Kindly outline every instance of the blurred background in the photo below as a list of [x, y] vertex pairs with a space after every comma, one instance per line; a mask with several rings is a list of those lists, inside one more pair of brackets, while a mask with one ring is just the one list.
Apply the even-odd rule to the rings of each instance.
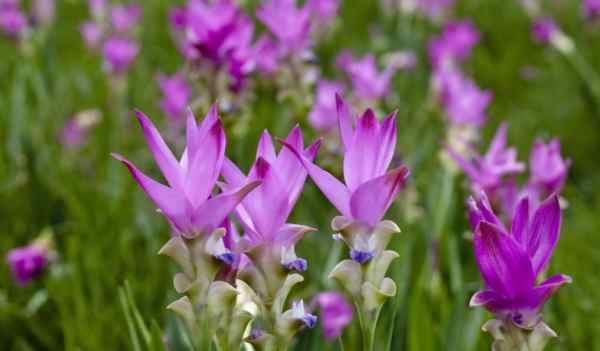
[[[52, 233], [56, 256], [41, 277], [23, 287], [15, 283], [8, 264], [0, 263], [0, 344], [4, 350], [135, 350], [138, 332], [129, 318], [138, 318], [154, 332], [168, 336], [177, 335], [175, 317], [164, 307], [177, 296], [170, 281], [177, 267], [156, 252], [169, 239], [169, 227], [120, 163], [109, 156], [112, 151], [125, 154], [147, 173], [161, 179], [132, 113], [134, 107], [142, 110], [164, 131], [170, 122], [159, 105], [161, 94], [155, 77], [161, 72], [172, 74], [184, 63], [169, 28], [169, 11], [177, 2], [150, 0], [142, 1], [143, 17], [135, 32], [140, 51], [132, 67], [117, 81], [107, 73], [100, 56], [89, 51], [78, 28], [90, 15], [86, 1], [58, 0], [53, 23], [32, 35], [26, 44], [8, 36], [0, 38], [0, 251], [3, 256], [15, 247], [26, 245], [41, 234]], [[332, 26], [314, 50], [322, 77], [338, 78], [334, 58], [345, 48], [360, 56], [372, 52], [378, 57], [397, 50], [412, 50], [418, 59], [414, 69], [394, 74], [390, 95], [376, 105], [379, 115], [398, 109], [398, 156], [412, 168], [409, 183], [387, 215], [404, 230], [390, 245], [402, 255], [392, 266], [392, 274], [399, 287], [397, 296], [388, 303], [381, 318], [377, 350], [488, 350], [492, 339], [479, 328], [490, 316], [485, 310], [468, 308], [469, 298], [481, 285], [472, 250], [464, 203], [470, 191], [464, 176], [446, 179], [441, 170], [439, 154], [445, 139], [445, 121], [439, 109], [430, 108], [431, 67], [428, 61], [427, 42], [441, 31], [444, 21], [388, 8], [381, 1], [342, 1]], [[573, 160], [562, 195], [565, 203], [561, 238], [549, 269], [551, 273], [571, 274], [574, 283], [562, 289], [544, 308], [545, 321], [560, 334], [548, 350], [600, 350], [600, 274], [599, 216], [600, 208], [600, 101], [594, 91], [595, 70], [600, 70], [600, 23], [583, 17], [581, 0], [552, 0], [540, 4], [574, 42], [578, 56], [570, 56], [533, 40], [530, 34], [532, 19], [518, 0], [457, 0], [447, 16], [452, 19], [469, 19], [481, 33], [481, 40], [462, 69], [480, 86], [493, 93], [479, 148], [483, 153], [501, 121], [509, 121], [509, 143], [518, 149], [519, 160], [526, 161], [535, 138], [560, 137], [563, 155]], [[314, 90], [283, 95], [277, 85], [255, 79], [252, 96], [231, 109], [221, 108], [228, 139], [227, 155], [247, 170], [253, 159], [258, 137], [266, 127], [275, 137], [284, 137], [294, 124], [300, 123], [307, 142], [319, 136], [307, 122]], [[309, 260], [306, 282], [295, 292], [309, 301], [317, 292], [336, 287], [327, 278], [333, 255], [344, 255], [341, 244], [331, 240], [330, 220], [337, 213], [309, 180], [290, 221], [319, 228], [298, 244], [298, 255]], [[84, 141], [71, 148], [64, 142], [65, 124], [84, 110], [93, 121]], [[334, 342], [323, 343], [319, 328], [301, 332], [294, 350], [339, 350]], [[258, 2], [246, 1], [240, 5], [251, 14]], [[209, 106], [201, 104], [194, 108], [200, 118]], [[332, 162], [322, 150], [319, 163]]]

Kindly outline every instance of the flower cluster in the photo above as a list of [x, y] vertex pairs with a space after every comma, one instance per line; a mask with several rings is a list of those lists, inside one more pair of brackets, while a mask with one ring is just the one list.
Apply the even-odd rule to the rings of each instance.
[[134, 37], [134, 31], [141, 19], [142, 13], [142, 9], [140, 5], [136, 4], [108, 6], [105, 0], [89, 0], [88, 4], [92, 19], [81, 24], [80, 29], [81, 34], [86, 45], [90, 50], [99, 52], [103, 55], [106, 69], [109, 73], [115, 76], [121, 76], [127, 71], [139, 52], [139, 46]]
[[30, 30], [35, 27], [42, 27], [47, 26], [52, 23], [54, 19], [55, 5], [54, 0], [36, 0], [32, 1], [30, 14], [28, 15], [22, 8], [19, 0], [0, 0], [0, 30], [5, 34], [16, 39], [26, 39], [30, 34]]
[[473, 191], [477, 193], [483, 191], [490, 199], [494, 208], [502, 212], [506, 218], [511, 218], [519, 200], [525, 196], [529, 197], [531, 204], [535, 209], [542, 199], [553, 193], [559, 193], [566, 179], [571, 162], [561, 156], [560, 143], [558, 139], [554, 139], [546, 144], [540, 139], [536, 140], [531, 151], [529, 163], [530, 173], [529, 180], [519, 189], [515, 176], [525, 171], [526, 165], [517, 160], [517, 153], [515, 149], [507, 146], [507, 124], [503, 124], [498, 129], [485, 156], [475, 155], [472, 160], [467, 160], [453, 149], [448, 148], [449, 153], [464, 171], [470, 179]]

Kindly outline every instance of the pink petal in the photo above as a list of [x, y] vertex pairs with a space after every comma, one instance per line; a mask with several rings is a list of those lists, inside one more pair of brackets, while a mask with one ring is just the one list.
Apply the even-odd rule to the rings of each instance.
[[485, 221], [481, 221], [477, 228], [474, 238], [475, 254], [481, 275], [485, 282], [487, 287], [509, 298], [514, 298], [531, 289], [535, 282], [535, 275], [528, 256], [524, 249], [511, 237], [503, 232], [500, 228], [493, 224]]
[[281, 245], [285, 247], [289, 247], [296, 244], [305, 234], [310, 232], [317, 231], [314, 228], [302, 225], [294, 224], [286, 224], [277, 232], [277, 240]]
[[531, 259], [535, 273], [538, 274], [543, 270], [552, 254], [557, 242], [559, 238], [561, 219], [561, 213], [558, 196], [554, 195], [545, 200], [535, 212], [527, 240], [527, 251]]
[[491, 312], [497, 312], [502, 310], [506, 308], [507, 306], [506, 300], [499, 294], [494, 291], [486, 290], [475, 292], [469, 303], [469, 307], [478, 307], [483, 306]]
[[539, 286], [535, 288], [527, 295], [524, 303], [525, 307], [529, 308], [533, 310], [539, 310], [543, 305], [558, 289], [564, 285], [572, 282], [572, 278], [566, 275], [558, 274], [560, 275], [555, 275], [542, 282]]
[[338, 121], [340, 136], [345, 151], [349, 149], [352, 143], [354, 134], [352, 126], [353, 122], [350, 114], [349, 109], [346, 103], [337, 92], [335, 95], [337, 109]]
[[397, 113], [393, 112], [382, 121], [380, 132], [380, 140], [378, 156], [376, 164], [376, 174], [383, 174], [387, 170], [395, 152], [397, 138], [396, 117]]
[[384, 175], [369, 181], [358, 187], [352, 194], [350, 203], [352, 218], [360, 220], [371, 226], [376, 225], [383, 217], [395, 198], [401, 186], [409, 174], [407, 166], [401, 166]]
[[182, 183], [183, 179], [179, 164], [178, 162], [156, 128], [146, 115], [137, 109], [135, 113], [142, 129], [147, 143], [156, 162], [162, 173], [170, 185], [175, 188], [183, 189]]
[[284, 141], [280, 142], [295, 155], [300, 161], [314, 182], [337, 210], [343, 215], [351, 219], [350, 202], [351, 194], [346, 186], [332, 175], [318, 167], [290, 145]]
[[276, 154], [272, 139], [270, 135], [266, 129], [262, 134], [260, 138], [257, 150], [256, 158], [262, 157], [267, 161], [272, 164], [275, 162], [277, 157]]
[[[220, 225], [222, 222], [244, 198], [250, 192], [260, 185], [260, 181], [253, 181], [233, 191], [217, 195], [209, 199], [197, 208], [194, 211], [193, 223], [197, 232], [210, 232]], [[189, 236], [196, 233], [185, 233]]]
[[369, 180], [381, 175], [376, 173], [376, 169], [377, 160], [380, 150], [379, 146], [381, 141], [379, 134], [380, 127], [373, 111], [369, 108], [358, 121], [356, 131], [350, 148], [346, 150], [344, 157], [344, 175], [345, 181], [350, 191], [355, 191], [360, 185]]
[[529, 201], [528, 197], [524, 197], [524, 198], [520, 200], [514, 212], [513, 219], [511, 227], [511, 234], [515, 240], [525, 247], [526, 243], [526, 240], [528, 232], [529, 218]]

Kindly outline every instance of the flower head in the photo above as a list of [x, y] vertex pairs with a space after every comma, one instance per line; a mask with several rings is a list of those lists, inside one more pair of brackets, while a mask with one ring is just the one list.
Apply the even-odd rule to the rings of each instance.
[[533, 24], [531, 30], [533, 38], [537, 41], [543, 44], [549, 44], [558, 33], [560, 33], [560, 29], [554, 19], [550, 17], [544, 17], [536, 20]]
[[380, 123], [371, 109], [366, 110], [362, 116], [358, 117], [354, 126], [348, 107], [338, 94], [336, 98], [338, 115], [339, 131], [344, 150], [344, 174], [345, 184], [317, 166], [304, 156], [292, 145], [284, 144], [296, 154], [317, 186], [345, 218], [357, 221], [368, 227], [374, 227], [383, 217], [397, 195], [409, 173], [407, 166], [400, 166], [390, 171], [386, 171], [392, 160], [396, 143], [396, 114], [392, 113]]
[[[285, 224], [302, 190], [307, 174], [302, 165], [290, 149], [284, 148], [277, 155], [270, 135], [265, 131], [260, 139], [255, 162], [247, 176], [242, 173], [233, 162], [227, 159], [223, 163], [222, 173], [226, 183], [222, 186], [226, 190], [237, 187], [252, 181], [261, 181], [261, 185], [254, 191], [247, 196], [243, 200], [236, 208], [235, 212], [245, 232], [243, 239], [243, 250], [249, 250], [255, 247], [265, 245], [271, 245], [280, 249], [281, 263], [289, 269], [304, 271], [306, 267], [306, 262], [296, 257], [294, 250], [295, 243], [306, 233], [312, 229], [305, 226], [293, 224]], [[299, 127], [295, 127], [285, 141], [301, 151], [303, 156], [310, 160], [314, 158], [320, 145], [319, 141], [304, 149], [302, 134]]]
[[508, 125], [503, 123], [498, 129], [494, 137], [486, 154], [482, 156], [476, 156], [473, 161], [469, 162], [456, 152], [449, 148], [448, 152], [471, 179], [477, 191], [483, 190], [488, 194], [493, 193], [502, 183], [503, 177], [508, 175], [520, 173], [524, 171], [525, 165], [516, 159], [517, 154], [515, 149], [506, 146], [507, 131]]
[[446, 24], [443, 31], [439, 36], [432, 39], [429, 44], [428, 51], [431, 63], [434, 68], [450, 66], [454, 65], [467, 59], [470, 55], [473, 47], [479, 42], [481, 35], [470, 21], [459, 21]]
[[27, 19], [25, 15], [19, 8], [8, 7], [6, 8], [0, 8], [0, 28], [8, 35], [15, 37], [21, 35], [26, 28], [28, 24]]
[[583, 0], [582, 4], [584, 16], [589, 19], [594, 18], [600, 16], [600, 0]]
[[111, 12], [111, 22], [113, 29], [117, 32], [122, 33], [127, 32], [131, 30], [137, 25], [141, 18], [142, 13], [142, 9], [140, 5], [136, 4], [131, 4], [127, 5], [119, 5], [112, 7]]
[[256, 16], [277, 38], [285, 54], [293, 52], [300, 52], [307, 48], [309, 44], [310, 18], [310, 11], [307, 6], [300, 8], [296, 6], [296, 0], [270, 0], [257, 10]]
[[27, 246], [16, 248], [10, 251], [7, 256], [7, 261], [9, 264], [14, 277], [19, 286], [24, 286], [41, 274], [48, 264], [47, 249], [34, 244], [32, 244]]
[[97, 22], [91, 21], [85, 21], [80, 27], [80, 31], [86, 45], [90, 49], [97, 49], [100, 45], [102, 40], [103, 32], [101, 26]]
[[144, 133], [145, 138], [157, 164], [169, 185], [165, 186], [142, 173], [138, 168], [122, 156], [116, 154], [112, 155], [125, 164], [134, 178], [171, 224], [174, 231], [186, 237], [193, 237], [209, 233], [219, 226], [228, 215], [248, 193], [260, 183], [255, 181], [245, 183], [236, 188], [217, 195], [212, 194], [223, 164], [226, 139], [214, 105], [201, 124], [197, 126], [195, 118], [191, 112], [188, 114], [186, 129], [186, 148], [179, 161], [175, 157], [151, 121], [140, 110], [135, 113]]
[[104, 59], [107, 64], [110, 71], [114, 73], [122, 73], [127, 70], [139, 52], [138, 44], [134, 41], [127, 38], [114, 36], [110, 38], [104, 43], [103, 50]]
[[492, 211], [484, 196], [477, 200], [470, 199], [469, 204], [470, 219], [475, 232], [474, 239], [475, 255], [480, 272], [485, 284], [485, 289], [476, 293], [471, 299], [470, 306], [483, 306], [502, 320], [509, 319], [516, 325], [523, 328], [532, 328], [541, 320], [540, 310], [544, 303], [563, 285], [571, 282], [571, 278], [561, 274], [550, 277], [538, 285], [536, 281], [547, 265], [559, 238], [561, 215], [558, 197], [553, 195], [544, 201], [531, 218], [529, 214], [530, 208], [528, 198], [523, 198], [518, 205], [512, 220], [511, 229], [507, 231]]
[[333, 339], [341, 336], [343, 329], [351, 323], [353, 316], [352, 306], [348, 302], [343, 294], [333, 291], [330, 291], [317, 294], [316, 301], [320, 309], [320, 318], [324, 336], [328, 339]]
[[368, 54], [361, 59], [355, 60], [350, 52], [343, 52], [338, 56], [337, 65], [349, 75], [354, 89], [359, 97], [366, 99], [378, 99], [387, 96], [390, 91], [390, 86], [391, 80], [399, 67], [396, 65], [389, 65], [381, 72], [379, 72], [377, 66], [375, 58], [372, 54]]
[[317, 85], [316, 101], [312, 109], [309, 114], [309, 121], [312, 127], [320, 131], [329, 131], [337, 125], [336, 106], [335, 94], [339, 94], [343, 92], [343, 88], [342, 84], [336, 81], [320, 80]]
[[183, 74], [177, 73], [172, 76], [158, 75], [157, 80], [161, 91], [163, 95], [163, 98], [160, 102], [160, 106], [167, 115], [174, 120], [177, 120], [182, 118], [189, 103], [192, 92]]
[[552, 140], [546, 145], [541, 139], [535, 141], [530, 157], [530, 185], [538, 187], [546, 193], [558, 192], [562, 187], [566, 179], [571, 162], [569, 159], [563, 159], [561, 155], [560, 146], [560, 142], [557, 138]]
[[487, 116], [485, 111], [492, 99], [492, 93], [486, 90], [482, 90], [471, 80], [463, 76], [460, 71], [453, 69], [437, 69], [434, 74], [434, 79], [438, 85], [442, 102], [446, 110], [447, 115], [452, 124], [463, 125], [470, 125], [479, 126], [485, 123]]

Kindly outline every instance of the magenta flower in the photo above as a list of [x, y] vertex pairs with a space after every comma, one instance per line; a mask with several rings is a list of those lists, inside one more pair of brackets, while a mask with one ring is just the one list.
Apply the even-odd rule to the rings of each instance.
[[[241, 245], [245, 251], [261, 245], [270, 245], [281, 250], [282, 263], [286, 268], [301, 271], [306, 270], [306, 261], [295, 256], [294, 245], [303, 235], [312, 229], [305, 226], [293, 224], [285, 224], [302, 190], [307, 174], [302, 165], [289, 149], [283, 148], [277, 155], [270, 135], [265, 131], [260, 139], [255, 162], [247, 176], [242, 173], [233, 162], [226, 159], [222, 168], [222, 173], [226, 183], [223, 186], [225, 190], [242, 186], [243, 184], [254, 181], [262, 181], [261, 185], [254, 191], [246, 196], [237, 207], [235, 212], [245, 232]], [[302, 135], [300, 128], [295, 126], [285, 141], [296, 149], [301, 150], [303, 157], [310, 161], [314, 158], [320, 145], [320, 140], [304, 149]]]
[[501, 185], [503, 178], [508, 175], [517, 174], [523, 172], [525, 168], [524, 164], [516, 160], [517, 154], [515, 149], [506, 147], [506, 142], [508, 124], [504, 123], [498, 129], [494, 137], [486, 154], [482, 156], [477, 155], [471, 162], [466, 160], [456, 152], [450, 148], [447, 149], [449, 153], [458, 164], [470, 178], [477, 191], [484, 190], [488, 195], [492, 193]]
[[583, 0], [582, 5], [583, 13], [586, 18], [591, 19], [600, 16], [600, 0]]
[[398, 69], [397, 65], [390, 65], [383, 70], [383, 72], [378, 72], [377, 66], [375, 58], [372, 54], [368, 54], [361, 59], [355, 60], [349, 52], [343, 52], [338, 56], [337, 61], [338, 66], [350, 76], [354, 90], [359, 97], [366, 99], [378, 99], [387, 96], [390, 92], [390, 86], [391, 80]]
[[357, 221], [370, 228], [380, 222], [397, 195], [400, 188], [409, 174], [408, 168], [403, 165], [385, 173], [392, 160], [396, 143], [396, 113], [392, 113], [380, 123], [371, 109], [366, 110], [363, 115], [356, 120], [355, 128], [347, 106], [340, 96], [336, 94], [336, 99], [340, 134], [344, 150], [344, 174], [345, 184], [311, 162], [306, 156], [302, 155], [291, 144], [283, 143], [299, 157], [311, 178], [328, 199], [345, 218]]
[[254, 64], [259, 72], [265, 74], [271, 74], [277, 70], [279, 63], [279, 48], [276, 42], [266, 35], [261, 35], [255, 43], [252, 49], [252, 59]]
[[34, 244], [17, 248], [10, 251], [7, 256], [7, 260], [13, 274], [14, 278], [19, 286], [24, 286], [37, 277], [44, 271], [48, 263], [47, 251], [45, 249]]
[[452, 66], [459, 62], [465, 61], [469, 57], [474, 46], [479, 42], [481, 35], [470, 21], [459, 21], [446, 24], [443, 31], [438, 37], [434, 37], [429, 43], [428, 52], [431, 64], [434, 68]]
[[117, 5], [112, 7], [111, 12], [111, 21], [113, 29], [117, 32], [122, 33], [127, 32], [131, 30], [137, 25], [141, 18], [142, 13], [142, 9], [140, 5], [136, 4], [131, 4], [127, 5]]
[[183, 74], [177, 73], [172, 76], [158, 75], [157, 79], [159, 86], [164, 98], [160, 101], [160, 105], [164, 112], [173, 120], [179, 120], [184, 114], [190, 100], [192, 92]]
[[343, 88], [342, 84], [336, 81], [320, 80], [317, 85], [316, 101], [312, 109], [309, 114], [309, 122], [314, 129], [324, 132], [329, 131], [337, 125], [337, 112], [335, 95], [343, 93]]
[[492, 211], [486, 198], [482, 197], [477, 201], [470, 199], [469, 208], [471, 222], [474, 227], [474, 243], [476, 260], [482, 277], [485, 283], [485, 289], [476, 293], [470, 301], [470, 307], [483, 306], [502, 320], [510, 319], [516, 325], [523, 328], [532, 328], [541, 320], [540, 311], [544, 303], [563, 285], [572, 281], [570, 277], [562, 274], [552, 276], [538, 285], [536, 281], [547, 265], [559, 238], [561, 215], [558, 196], [552, 195], [542, 203], [530, 219], [528, 198], [520, 200], [513, 217], [510, 231], [506, 230]]
[[560, 146], [560, 142], [557, 138], [552, 140], [546, 145], [542, 140], [538, 139], [535, 142], [530, 155], [530, 186], [534, 186], [539, 188], [547, 194], [557, 192], [563, 187], [571, 162], [569, 159], [563, 159], [561, 155]]
[[316, 301], [320, 309], [320, 317], [323, 333], [326, 339], [332, 339], [340, 337], [345, 327], [351, 323], [353, 316], [353, 311], [352, 307], [348, 302], [343, 294], [333, 291], [319, 293], [316, 298]]
[[192, 113], [188, 113], [186, 136], [187, 148], [178, 162], [152, 122], [140, 111], [135, 112], [143, 131], [144, 135], [156, 162], [170, 186], [166, 186], [150, 178], [137, 169], [131, 162], [118, 154], [112, 155], [125, 164], [134, 178], [171, 224], [175, 233], [188, 237], [193, 237], [209, 233], [219, 226], [228, 215], [248, 193], [257, 186], [260, 182], [250, 182], [242, 185], [238, 188], [216, 195], [212, 194], [223, 163], [226, 142], [224, 132], [214, 105], [199, 127]]
[[5, 8], [0, 8], [0, 27], [7, 35], [15, 37], [20, 35], [24, 32], [28, 25], [26, 17], [20, 9], [16, 7], [7, 7]]
[[85, 21], [80, 27], [80, 31], [85, 43], [88, 48], [93, 50], [98, 49], [102, 41], [103, 33], [101, 26], [97, 22], [91, 21]]
[[455, 69], [439, 69], [434, 72], [434, 79], [439, 86], [440, 94], [443, 103], [448, 117], [452, 123], [462, 125], [466, 124], [480, 126], [485, 123], [487, 116], [485, 111], [492, 99], [492, 93], [486, 90], [482, 90], [471, 80], [464, 77], [461, 72]]
[[549, 44], [553, 37], [559, 33], [560, 29], [554, 19], [550, 17], [546, 17], [535, 20], [532, 26], [531, 31], [533, 38], [538, 42], [544, 44]]
[[296, 0], [270, 0], [259, 8], [256, 13], [257, 18], [276, 36], [283, 50], [284, 55], [293, 52], [301, 52], [309, 46], [310, 14], [308, 7], [300, 8], [296, 6]]
[[103, 51], [104, 58], [111, 72], [116, 73], [122, 73], [127, 70], [139, 52], [139, 48], [137, 43], [131, 39], [114, 36], [104, 42]]

